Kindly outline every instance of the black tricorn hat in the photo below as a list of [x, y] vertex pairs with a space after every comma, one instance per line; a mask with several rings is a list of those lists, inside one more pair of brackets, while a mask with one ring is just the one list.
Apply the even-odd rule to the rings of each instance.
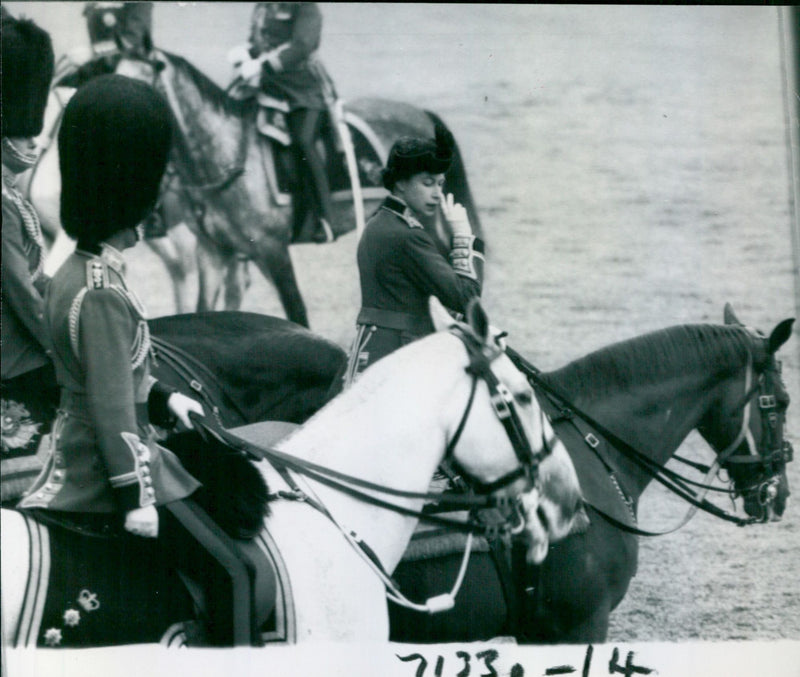
[[435, 139], [425, 139], [414, 137], [404, 137], [395, 142], [391, 149], [386, 167], [383, 172], [382, 178], [385, 187], [391, 191], [397, 181], [409, 178], [417, 173], [426, 172], [433, 174], [443, 174], [450, 168], [454, 155], [455, 142], [451, 133], [438, 122], [435, 127]]
[[4, 8], [2, 15], [2, 24], [0, 30], [0, 42], [2, 46], [2, 61], [0, 65], [2, 88], [2, 137], [35, 137], [42, 131], [49, 89], [54, 69], [54, 52], [49, 34], [30, 20], [13, 18]]
[[111, 74], [97, 77], [80, 87], [67, 104], [58, 137], [60, 170], [62, 181], [60, 214], [64, 231], [85, 248], [96, 246], [118, 231], [135, 227], [147, 216], [155, 204], [171, 143], [172, 115], [165, 101], [148, 84], [118, 75]]

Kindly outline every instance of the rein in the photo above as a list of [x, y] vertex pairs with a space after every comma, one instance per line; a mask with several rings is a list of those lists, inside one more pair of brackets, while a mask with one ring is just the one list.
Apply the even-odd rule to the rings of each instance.
[[217, 423], [221, 426], [219, 402], [209, 391], [203, 381], [214, 385], [219, 394], [217, 397], [224, 401], [225, 405], [237, 415], [243, 423], [247, 423], [247, 417], [232, 397], [227, 395], [224, 388], [213, 372], [193, 356], [172, 343], [151, 334], [150, 340], [154, 350], [156, 363], [161, 362], [173, 369], [177, 373], [212, 412]]
[[[475, 522], [465, 522], [440, 516], [426, 511], [417, 511], [400, 506], [363, 491], [364, 489], [402, 498], [420, 499], [448, 506], [451, 511], [479, 508], [508, 508], [511, 498], [500, 496], [405, 491], [377, 484], [289, 455], [274, 448], [264, 447], [248, 441], [226, 429], [214, 418], [190, 414], [192, 420], [198, 430], [210, 435], [235, 451], [241, 452], [255, 460], [266, 460], [280, 470], [289, 470], [331, 487], [369, 504], [438, 525], [488, 537], [497, 536], [495, 528]], [[297, 487], [292, 496], [281, 497], [310, 502], [308, 496]]]
[[[462, 340], [470, 355], [470, 364], [466, 369], [473, 377], [469, 400], [455, 433], [448, 444], [444, 460], [455, 461], [453, 456], [473, 403], [478, 379], [487, 380], [494, 409], [504, 426], [521, 465], [496, 481], [485, 483], [473, 477], [466, 476], [478, 486], [477, 494], [453, 493], [410, 492], [381, 485], [284, 453], [274, 448], [264, 447], [243, 439], [222, 426], [218, 417], [202, 417], [192, 414], [192, 420], [198, 430], [203, 431], [234, 450], [259, 460], [266, 460], [279, 469], [290, 470], [345, 493], [366, 503], [434, 524], [493, 539], [519, 532], [525, 523], [518, 512], [518, 497], [498, 496], [491, 493], [512, 483], [522, 476], [527, 476], [533, 483], [540, 458], [549, 452], [549, 447], [537, 454], [533, 452], [513, 402], [513, 396], [489, 368], [489, 362], [501, 354], [500, 348], [484, 352], [480, 350], [478, 339], [461, 329], [452, 332]], [[418, 499], [454, 510], [470, 510], [480, 508], [493, 508], [517, 514], [517, 524], [483, 524], [471, 518], [466, 522], [441, 516], [426, 510], [418, 511], [401, 506], [366, 491], [403, 498]], [[296, 492], [298, 500], [308, 500], [297, 488]]]
[[[518, 353], [509, 347], [505, 350], [516, 366], [526, 374], [532, 386], [543, 391], [560, 410], [561, 415], [566, 419], [577, 417], [593, 428], [613, 446], [653, 478], [692, 506], [684, 519], [676, 526], [668, 530], [656, 532], [644, 530], [620, 522], [594, 506], [590, 506], [611, 523], [623, 530], [636, 535], [645, 536], [657, 536], [671, 533], [685, 525], [698, 509], [741, 526], [748, 525], [758, 521], [755, 517], [742, 518], [731, 514], [706, 500], [702, 494], [697, 495], [685, 485], [691, 482], [673, 471], [666, 469], [608, 429], [590, 415], [574, 406], [567, 395], [541, 378], [541, 372]], [[748, 430], [747, 410], [743, 416], [742, 428], [733, 443], [720, 453], [709, 471], [705, 481], [709, 481], [717, 471], [720, 464], [725, 460], [722, 455], [730, 455], [741, 443]], [[747, 408], [756, 390], [749, 386], [750, 369], [748, 369], [746, 392], [747, 397], [743, 397], [739, 407]], [[600, 441], [591, 433], [582, 436], [585, 442], [596, 451]], [[605, 459], [600, 458], [607, 467]]]

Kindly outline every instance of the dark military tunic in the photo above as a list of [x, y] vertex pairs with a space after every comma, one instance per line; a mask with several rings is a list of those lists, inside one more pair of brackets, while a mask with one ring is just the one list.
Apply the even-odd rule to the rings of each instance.
[[95, 256], [78, 250], [60, 267], [45, 297], [46, 321], [52, 337], [54, 361], [61, 392], [61, 403], [54, 427], [51, 453], [41, 475], [21, 502], [19, 507], [88, 512], [116, 512], [165, 503], [188, 496], [200, 486], [171, 452], [157, 445], [149, 417], [167, 419], [166, 399], [170, 393], [159, 387], [149, 373], [150, 341], [144, 310], [136, 296], [126, 287], [120, 253], [104, 244], [102, 256]]
[[43, 436], [49, 432], [58, 399], [58, 394], [49, 354], [49, 340], [44, 321], [44, 290], [49, 280], [42, 272], [44, 244], [38, 217], [32, 205], [25, 200], [13, 184], [13, 178], [4, 166], [2, 189], [2, 279], [0, 286], [0, 344], [1, 352], [0, 413], [3, 421], [0, 436], [0, 500], [5, 502], [17, 500], [41, 471], [44, 453], [39, 451]]
[[475, 236], [454, 237], [449, 255], [445, 257], [439, 250], [434, 240], [401, 199], [389, 195], [380, 208], [368, 222], [358, 246], [357, 254], [362, 300], [362, 307], [357, 320], [358, 332], [351, 354], [345, 381], [349, 383], [370, 364], [400, 347], [435, 330], [429, 315], [428, 298], [435, 295], [448, 309], [459, 313], [464, 311], [469, 300], [481, 293], [483, 274], [483, 242]]
[[0, 289], [2, 300], [0, 304], [2, 335], [2, 358], [0, 368], [3, 380], [10, 379], [43, 366], [50, 362], [47, 353], [48, 339], [44, 323], [44, 307], [43, 296], [46, 280], [42, 273], [44, 254], [44, 243], [38, 218], [31, 204], [12, 186], [7, 186], [4, 179], [2, 197], [2, 282]]
[[266, 94], [287, 101], [291, 109], [306, 108], [321, 110], [326, 108], [324, 86], [329, 83], [329, 77], [316, 57], [316, 51], [320, 45], [322, 26], [322, 15], [316, 3], [296, 2], [261, 2], [256, 5], [251, 22], [250, 49], [251, 57], [266, 56], [261, 86]]

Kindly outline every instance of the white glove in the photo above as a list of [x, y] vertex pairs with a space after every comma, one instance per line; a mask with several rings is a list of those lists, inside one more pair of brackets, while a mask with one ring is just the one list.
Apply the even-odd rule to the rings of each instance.
[[191, 429], [193, 426], [188, 413], [193, 412], [199, 414], [201, 417], [205, 415], [202, 405], [197, 401], [178, 392], [175, 392], [170, 395], [167, 401], [167, 407], [181, 422], [185, 427]]
[[131, 510], [126, 513], [125, 518], [124, 528], [132, 534], [144, 537], [155, 538], [158, 536], [159, 524], [159, 515], [154, 505], [148, 506]]
[[227, 55], [227, 59], [234, 67], [238, 67], [243, 62], [251, 59], [249, 51], [249, 45], [244, 44], [242, 45], [238, 45], [230, 49]]
[[442, 213], [449, 226], [453, 236], [471, 236], [472, 232], [466, 210], [461, 204], [455, 203], [453, 194], [449, 193], [445, 197], [441, 204]]
[[239, 68], [239, 72], [243, 79], [249, 80], [255, 76], [260, 75], [262, 68], [262, 61], [259, 59], [248, 59], [240, 63]]

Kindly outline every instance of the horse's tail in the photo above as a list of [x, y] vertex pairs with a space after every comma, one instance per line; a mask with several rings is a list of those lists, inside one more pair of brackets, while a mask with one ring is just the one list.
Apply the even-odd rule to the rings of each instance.
[[[447, 174], [447, 191], [453, 193], [455, 200], [466, 208], [474, 234], [484, 239], [484, 236], [478, 212], [470, 188], [464, 163], [458, 144], [454, 141], [454, 160]], [[446, 125], [439, 116], [431, 111], [427, 110], [425, 112], [431, 119], [434, 125], [439, 124], [448, 129]]]

